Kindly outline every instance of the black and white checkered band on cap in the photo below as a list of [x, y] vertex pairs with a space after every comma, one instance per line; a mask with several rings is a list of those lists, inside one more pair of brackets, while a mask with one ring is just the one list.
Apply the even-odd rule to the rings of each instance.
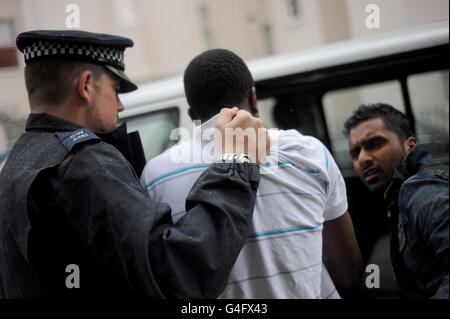
[[137, 89], [137, 86], [128, 78], [124, 72], [125, 67], [124, 62], [124, 50], [128, 47], [133, 47], [133, 41], [128, 38], [114, 35], [75, 30], [34, 30], [25, 32], [19, 34], [16, 39], [16, 46], [24, 55], [26, 65], [36, 61], [58, 59], [81, 60], [102, 65], [108, 70], [118, 77], [121, 82], [119, 93], [130, 92]]
[[23, 52], [26, 64], [48, 57], [58, 57], [71, 58], [69, 57], [79, 58], [91, 61], [95, 63], [106, 64], [111, 65], [124, 71], [124, 49], [120, 48], [90, 45], [83, 45], [75, 43], [66, 43], [46, 41], [37, 41], [28, 46], [23, 49]]

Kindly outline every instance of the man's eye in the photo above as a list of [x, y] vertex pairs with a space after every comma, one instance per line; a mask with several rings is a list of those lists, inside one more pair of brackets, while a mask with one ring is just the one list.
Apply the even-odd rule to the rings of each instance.
[[383, 145], [383, 141], [381, 140], [374, 140], [367, 144], [367, 148], [376, 148]]
[[358, 157], [359, 155], [359, 150], [352, 150], [351, 152], [350, 150], [350, 155], [352, 159], [354, 159]]

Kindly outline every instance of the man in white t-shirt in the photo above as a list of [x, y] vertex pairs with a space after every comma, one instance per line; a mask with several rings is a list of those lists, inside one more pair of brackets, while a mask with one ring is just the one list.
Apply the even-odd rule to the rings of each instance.
[[[353, 290], [358, 286], [362, 267], [361, 257], [350, 217], [347, 211], [347, 202], [345, 186], [342, 176], [332, 156], [323, 144], [314, 137], [303, 135], [295, 130], [270, 130], [271, 144], [270, 154], [260, 166], [261, 178], [254, 213], [252, 231], [233, 268], [221, 298], [340, 298], [334, 284], [345, 291]], [[253, 80], [245, 63], [235, 54], [226, 50], [218, 49], [204, 52], [192, 61], [186, 70], [184, 77], [186, 95], [190, 106], [189, 114], [193, 120], [201, 120], [203, 124], [194, 129], [194, 138], [181, 142], [147, 163], [141, 178], [151, 197], [158, 201], [170, 203], [174, 223], [185, 213], [185, 200], [195, 181], [213, 160], [215, 143], [213, 131], [216, 115], [222, 106], [238, 106], [257, 116], [258, 110]]]

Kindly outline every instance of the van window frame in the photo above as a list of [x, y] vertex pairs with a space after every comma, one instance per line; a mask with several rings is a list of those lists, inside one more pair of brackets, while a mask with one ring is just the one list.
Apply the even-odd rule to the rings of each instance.
[[[176, 125], [175, 128], [180, 127], [180, 111], [181, 113], [180, 107], [176, 106], [177, 105], [173, 105], [171, 106], [165, 107], [161, 109], [145, 112], [121, 118], [118, 124], [119, 125], [126, 121], [127, 125], [127, 130], [130, 130], [128, 123], [128, 121], [135, 119], [143, 118], [144, 117], [167, 113], [175, 111], [176, 117], [175, 116], [176, 121]], [[133, 132], [133, 130], [126, 132], [129, 133]], [[146, 161], [151, 160], [146, 158]], [[166, 149], [161, 152], [161, 153], [165, 151]], [[145, 147], [144, 149], [144, 154], [145, 152]], [[175, 143], [177, 142], [176, 140]]]
[[331, 141], [328, 130], [328, 124], [324, 114], [323, 97], [327, 92], [359, 86], [397, 80], [401, 86], [405, 112], [409, 120], [414, 132], [416, 132], [416, 123], [407, 84], [408, 76], [416, 74], [449, 69], [448, 61], [449, 43], [443, 45], [391, 55], [316, 70], [263, 80], [256, 81], [255, 86], [259, 98], [279, 97], [285, 95], [292, 95], [292, 91], [297, 95], [309, 95], [311, 100], [314, 99], [316, 106], [320, 108], [320, 120], [324, 122], [325, 136], [321, 141], [332, 151]]

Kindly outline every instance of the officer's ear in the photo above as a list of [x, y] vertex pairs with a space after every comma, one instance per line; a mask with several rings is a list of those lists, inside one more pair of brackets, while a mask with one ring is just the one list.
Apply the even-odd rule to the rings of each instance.
[[91, 102], [93, 98], [93, 94], [95, 90], [95, 81], [92, 72], [88, 70], [86, 70], [81, 73], [78, 79], [77, 88], [78, 95], [85, 103], [89, 103]]

